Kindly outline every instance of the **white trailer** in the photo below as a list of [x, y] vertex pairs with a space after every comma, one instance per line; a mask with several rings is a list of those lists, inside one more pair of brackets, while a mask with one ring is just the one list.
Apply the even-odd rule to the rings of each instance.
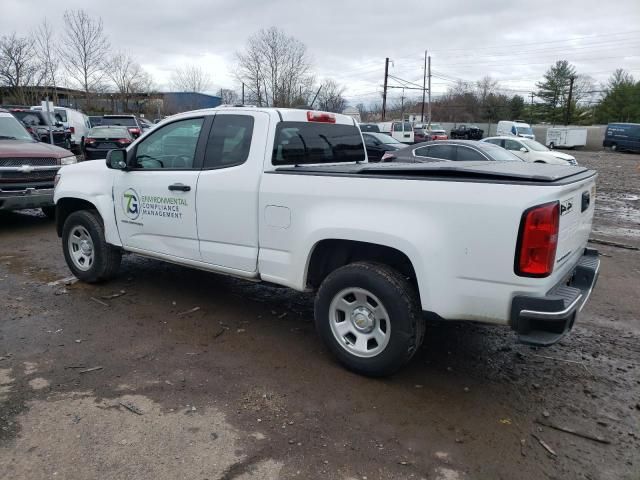
[[546, 135], [546, 145], [551, 149], [559, 147], [564, 148], [572, 148], [585, 146], [587, 142], [587, 129], [584, 128], [559, 127], [561, 128], [548, 128]]

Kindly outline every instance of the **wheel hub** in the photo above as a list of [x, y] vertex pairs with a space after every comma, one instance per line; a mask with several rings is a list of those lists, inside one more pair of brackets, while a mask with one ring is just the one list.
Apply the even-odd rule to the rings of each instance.
[[80, 243], [80, 248], [83, 254], [86, 255], [90, 255], [92, 251], [92, 247], [90, 243], [86, 240], [82, 240]]
[[371, 332], [375, 326], [376, 323], [374, 314], [367, 307], [361, 306], [354, 309], [351, 313], [350, 319], [352, 324], [358, 331], [366, 333]]

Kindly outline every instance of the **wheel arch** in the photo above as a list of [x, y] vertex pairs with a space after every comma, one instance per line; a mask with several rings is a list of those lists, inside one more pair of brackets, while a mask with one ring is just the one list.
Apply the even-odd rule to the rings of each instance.
[[110, 244], [116, 246], [122, 246], [115, 221], [113, 202], [110, 196], [95, 197], [90, 199], [79, 196], [67, 196], [56, 199], [56, 230], [59, 237], [61, 237], [65, 221], [74, 212], [82, 210], [93, 210], [97, 213], [104, 227], [106, 241]]

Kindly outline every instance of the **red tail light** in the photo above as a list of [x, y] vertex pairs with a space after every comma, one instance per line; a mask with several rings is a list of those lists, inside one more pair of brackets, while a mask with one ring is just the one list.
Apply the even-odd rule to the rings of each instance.
[[71, 134], [75, 134], [75, 129], [72, 125], [70, 128], [69, 126], [69, 130]]
[[307, 111], [307, 117], [308, 121], [312, 122], [329, 123], [336, 123], [336, 118], [334, 114], [322, 112], [311, 111]]
[[129, 132], [130, 132], [135, 135], [139, 135], [141, 132], [142, 131], [138, 128], [132, 127], [133, 128], [128, 128]]
[[531, 277], [545, 277], [550, 275], [553, 270], [558, 240], [559, 224], [559, 201], [533, 207], [525, 211], [522, 217], [516, 251], [515, 270], [516, 275]]

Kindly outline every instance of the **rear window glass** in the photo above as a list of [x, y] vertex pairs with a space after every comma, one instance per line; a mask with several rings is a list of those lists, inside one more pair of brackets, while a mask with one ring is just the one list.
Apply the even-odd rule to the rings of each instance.
[[130, 134], [127, 128], [113, 127], [106, 128], [102, 128], [98, 127], [90, 130], [87, 136], [94, 138], [129, 138]]
[[205, 154], [205, 168], [211, 168], [226, 167], [243, 164], [247, 159], [250, 151], [254, 120], [253, 116], [243, 115], [229, 115], [219, 114], [214, 117], [214, 122], [209, 137]]
[[457, 146], [457, 161], [482, 161], [487, 159], [483, 155], [476, 151], [470, 148], [462, 146]]
[[117, 125], [131, 127], [136, 127], [138, 126], [134, 118], [130, 117], [103, 117], [100, 125]]
[[32, 126], [43, 126], [47, 125], [44, 116], [39, 112], [33, 112], [24, 111], [20, 112], [12, 112], [14, 116], [25, 124]]
[[365, 150], [360, 131], [358, 127], [351, 125], [346, 125], [306, 122], [280, 122], [277, 127], [272, 160], [273, 165], [302, 164], [332, 163], [365, 161]]
[[375, 132], [377, 133], [381, 131], [377, 125], [367, 124], [360, 124], [360, 129], [364, 132]]
[[486, 144], [479, 147], [494, 160], [497, 161], [522, 161], [521, 159], [504, 148], [496, 146], [492, 144]]
[[413, 127], [412, 127], [411, 123], [407, 122], [404, 123], [404, 129], [402, 123], [398, 122], [393, 124], [393, 131], [396, 132], [400, 132], [404, 130], [404, 131], [409, 132], [413, 131]]

